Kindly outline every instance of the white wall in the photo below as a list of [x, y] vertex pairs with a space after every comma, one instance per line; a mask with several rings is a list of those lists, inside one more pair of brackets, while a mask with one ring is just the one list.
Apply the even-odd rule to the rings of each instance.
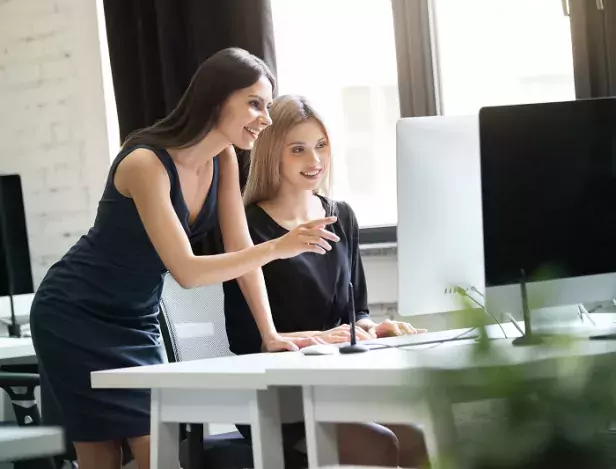
[[87, 0], [1, 0], [0, 5], [0, 133], [0, 173], [19, 173], [22, 178], [34, 279], [37, 286], [46, 271], [91, 225], [102, 190], [109, 163], [109, 149], [101, 71], [101, 59], [96, 10], [96, 2]]

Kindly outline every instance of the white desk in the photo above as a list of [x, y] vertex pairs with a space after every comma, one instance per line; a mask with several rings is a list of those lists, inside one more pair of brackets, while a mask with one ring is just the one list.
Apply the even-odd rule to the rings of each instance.
[[[302, 374], [294, 371], [312, 367], [311, 373], [318, 362], [324, 370], [332, 369], [332, 361], [338, 362], [337, 380], [343, 379], [347, 386], [357, 386], [357, 400], [368, 391], [361, 391], [362, 386], [373, 386], [372, 380], [366, 383], [367, 371], [378, 373], [380, 386], [378, 395], [383, 396], [381, 391], [389, 387], [399, 400], [409, 403], [400, 385], [416, 386], [417, 382], [416, 364], [412, 359], [412, 355], [395, 349], [386, 349], [366, 355], [316, 357], [293, 353], [261, 354], [225, 357], [204, 360], [104, 371], [92, 373], [92, 387], [97, 388], [152, 388], [151, 437], [152, 453], [151, 462], [153, 469], [166, 468], [177, 462], [177, 423], [251, 423], [255, 468], [277, 469], [283, 467], [280, 421], [289, 422], [304, 420], [301, 387], [304, 383]], [[351, 402], [349, 409], [356, 413], [359, 404]], [[314, 384], [318, 376], [312, 375], [307, 384]], [[405, 422], [411, 421], [406, 414], [397, 418]], [[343, 421], [356, 421], [350, 414]], [[366, 358], [372, 357], [372, 365], [367, 365]], [[286, 370], [277, 375], [275, 370]]]
[[65, 449], [63, 433], [61, 429], [52, 427], [2, 427], [0, 430], [0, 461], [17, 461], [23, 459], [27, 459], [51, 456], [63, 453]]
[[289, 367], [282, 364], [267, 369], [267, 381], [272, 386], [302, 386], [309, 468], [338, 463], [335, 427], [337, 423], [375, 422], [393, 424], [423, 423], [429, 453], [435, 453], [437, 449], [430, 418], [426, 413], [422, 398], [423, 374], [415, 352], [392, 348], [375, 350], [362, 354], [319, 356], [303, 356]]
[[35, 356], [34, 347], [30, 338], [16, 338], [0, 337], [0, 361], [13, 359], [33, 357]]
[[[34, 357], [35, 353], [31, 338], [20, 338], [0, 337], [0, 361]], [[18, 295], [14, 297], [14, 305], [16, 314], [20, 323], [27, 322], [32, 301], [34, 294], [25, 294], [23, 295]], [[10, 321], [11, 316], [10, 301], [8, 297], [2, 296], [0, 299], [0, 329], [5, 328], [5, 321]]]
[[[528, 347], [513, 347], [509, 339], [492, 341], [495, 354], [479, 363], [473, 354], [474, 342], [455, 342], [430, 348], [373, 350], [364, 354], [308, 357], [287, 367], [281, 364], [267, 370], [267, 382], [273, 386], [303, 386], [303, 391], [309, 465], [315, 467], [338, 463], [338, 457], [333, 436], [333, 423], [345, 422], [417, 423], [423, 425], [430, 458], [449, 452], [457, 442], [457, 433], [453, 418], [452, 403], [498, 396], [487, 395], [484, 375], [476, 370], [482, 366], [523, 366], [526, 378], [530, 381], [554, 378], [559, 371], [555, 364], [556, 360], [572, 353], [578, 358], [601, 357], [611, 360], [616, 352], [616, 341], [579, 341], [573, 349], [551, 349]], [[435, 383], [455, 383], [446, 394]], [[513, 335], [507, 326], [507, 335]], [[434, 379], [437, 371], [439, 380]]]
[[[178, 466], [178, 423], [239, 423], [251, 425], [253, 450], [255, 469], [283, 469], [284, 465], [280, 425], [282, 421], [301, 421], [303, 417], [299, 389], [281, 390], [267, 386], [265, 370], [269, 366], [303, 357], [290, 353], [283, 353], [224, 357], [186, 362], [103, 371], [92, 373], [92, 386], [96, 388], [152, 388], [151, 421], [151, 469], [165, 469]], [[282, 418], [280, 400], [283, 400]]]
[[[20, 322], [27, 322], [34, 297], [34, 294], [21, 294], [13, 296], [13, 302], [15, 314]], [[9, 321], [11, 317], [10, 297], [6, 296], [0, 296], [0, 320]]]
[[[425, 425], [429, 454], [436, 454], [455, 437], [453, 422], [448, 417], [449, 408], [440, 409], [436, 404], [440, 395], [431, 396], [428, 407], [419, 400], [426, 393], [420, 393], [425, 379], [425, 367], [438, 365], [465, 377], [477, 364], [468, 356], [469, 346], [457, 341], [452, 344], [410, 351], [399, 349], [372, 350], [366, 354], [323, 356], [305, 356], [299, 353], [257, 354], [98, 372], [92, 374], [92, 386], [98, 388], [152, 388], [152, 469], [165, 469], [178, 463], [178, 423], [226, 423], [231, 422], [252, 424], [255, 469], [278, 469], [283, 467], [280, 421], [301, 421], [302, 401], [293, 391], [303, 387], [303, 418], [306, 423], [310, 467], [337, 463], [337, 455], [330, 434], [333, 422], [351, 422], [374, 421], [389, 423], [403, 423], [416, 422]], [[504, 349], [514, 362], [522, 365], [541, 363], [543, 358], [528, 348], [511, 347], [506, 339]], [[586, 342], [585, 354], [616, 353], [616, 342]], [[508, 336], [513, 328], [507, 324], [506, 328]]]

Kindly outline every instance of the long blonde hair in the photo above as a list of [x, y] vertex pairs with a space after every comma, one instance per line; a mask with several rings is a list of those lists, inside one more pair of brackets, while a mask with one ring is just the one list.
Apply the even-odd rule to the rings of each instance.
[[[273, 123], [261, 132], [252, 149], [250, 160], [250, 169], [243, 197], [245, 205], [261, 202], [274, 198], [278, 192], [280, 185], [280, 173], [284, 144], [287, 133], [297, 125], [312, 119], [319, 123], [329, 142], [329, 135], [322, 119], [314, 109], [303, 96], [285, 95], [275, 99], [270, 110], [270, 116]], [[331, 161], [327, 173], [324, 177], [321, 184], [314, 192], [320, 195], [328, 195], [331, 187]]]

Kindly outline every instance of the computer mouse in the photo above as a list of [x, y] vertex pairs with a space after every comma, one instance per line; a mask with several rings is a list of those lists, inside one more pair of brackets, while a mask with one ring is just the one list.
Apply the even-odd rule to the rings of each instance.
[[328, 344], [318, 344], [301, 348], [300, 352], [305, 355], [330, 355], [339, 353], [339, 348], [334, 345]]

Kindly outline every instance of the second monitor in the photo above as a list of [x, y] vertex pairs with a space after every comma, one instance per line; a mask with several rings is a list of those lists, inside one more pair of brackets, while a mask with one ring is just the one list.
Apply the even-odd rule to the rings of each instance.
[[526, 277], [530, 309], [610, 300], [616, 297], [616, 151], [616, 99], [594, 99], [565, 102], [483, 108], [479, 115], [483, 225], [487, 306], [494, 312], [515, 312], [523, 310], [519, 287], [523, 271]]
[[463, 309], [460, 298], [451, 293], [451, 287], [474, 288], [483, 293], [484, 276], [481, 207], [478, 120], [476, 116], [436, 116], [399, 119], [397, 126], [398, 288], [398, 313], [403, 316], [438, 313]]

